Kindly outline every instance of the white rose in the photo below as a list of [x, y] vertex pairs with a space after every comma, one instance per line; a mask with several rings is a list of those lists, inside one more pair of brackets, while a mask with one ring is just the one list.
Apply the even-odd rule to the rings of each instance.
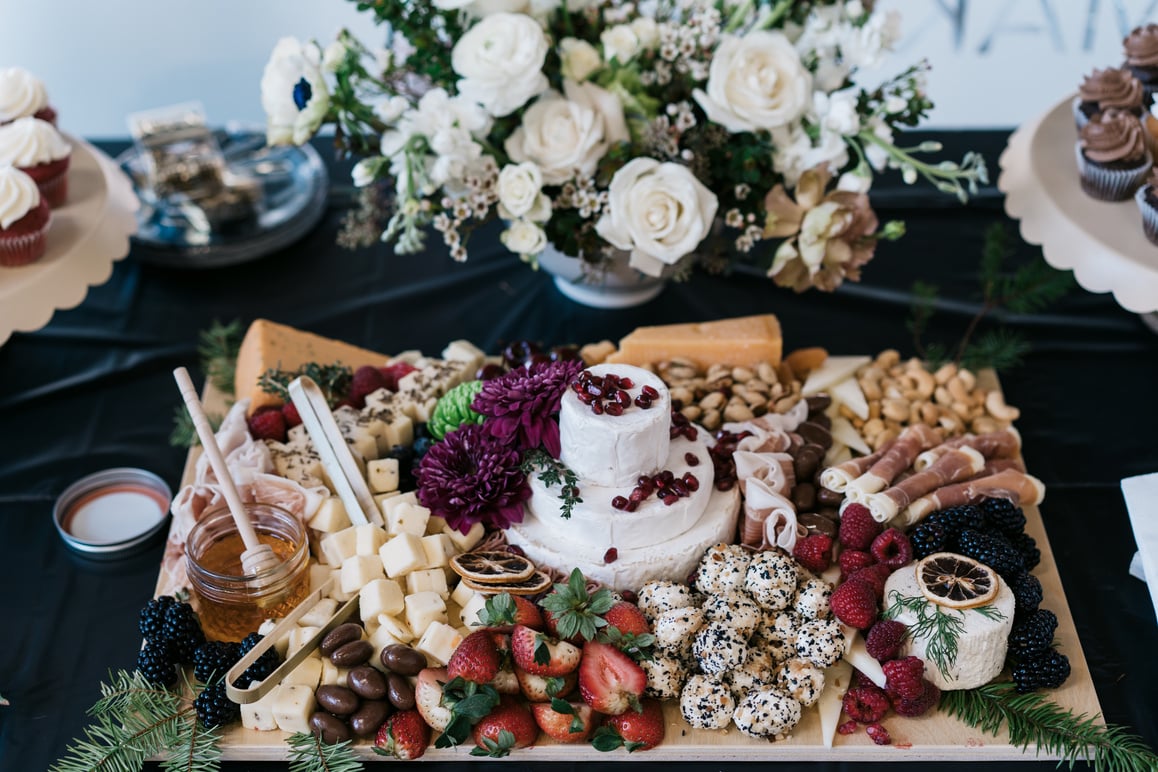
[[540, 194], [543, 180], [539, 167], [530, 161], [519, 164], [507, 164], [500, 172], [498, 180], [498, 193], [501, 218], [512, 220], [524, 216], [533, 208]]
[[605, 29], [600, 36], [600, 41], [603, 47], [605, 58], [609, 61], [615, 59], [622, 64], [629, 62], [640, 50], [640, 39], [630, 25], [622, 24]]
[[547, 245], [547, 238], [543, 229], [534, 223], [521, 219], [512, 223], [500, 236], [502, 243], [511, 251], [522, 256], [534, 256], [543, 251]]
[[480, 104], [493, 116], [500, 117], [510, 114], [549, 86], [542, 69], [549, 47], [548, 37], [533, 18], [520, 14], [496, 13], [482, 19], [459, 39], [452, 52], [452, 67], [461, 78], [457, 83], [459, 94]]
[[694, 251], [708, 234], [718, 208], [718, 199], [686, 167], [672, 163], [661, 163], [651, 158], [636, 158], [617, 171], [610, 182], [608, 203], [596, 227], [597, 233], [616, 248], [632, 251], [630, 265], [653, 276], [659, 276], [665, 265], [671, 265]]
[[540, 98], [524, 113], [522, 123], [506, 141], [505, 150], [515, 162], [531, 161], [540, 166], [545, 184], [556, 185], [578, 176], [589, 176], [612, 144], [630, 139], [622, 107], [617, 97], [591, 83], [580, 84], [565, 79], [564, 84], [565, 96], [552, 92]]
[[321, 52], [316, 44], [304, 44], [291, 36], [278, 41], [265, 68], [261, 82], [262, 104], [267, 116], [267, 141], [271, 144], [302, 144], [314, 134], [324, 121], [330, 106], [330, 98], [321, 68]]
[[563, 77], [578, 82], [582, 82], [603, 66], [603, 61], [597, 49], [587, 41], [575, 38], [563, 38], [558, 45], [561, 62], [561, 69]]
[[715, 52], [710, 67], [706, 91], [698, 90], [692, 93], [710, 120], [735, 133], [747, 131], [768, 130], [788, 124], [800, 116], [810, 104], [812, 92], [810, 74], [804, 67], [796, 50], [782, 32], [760, 30], [741, 37], [726, 36]]
[[637, 37], [641, 49], [648, 50], [653, 49], [658, 46], [659, 38], [659, 30], [657, 22], [653, 18], [647, 17], [639, 17], [631, 22], [631, 28]]

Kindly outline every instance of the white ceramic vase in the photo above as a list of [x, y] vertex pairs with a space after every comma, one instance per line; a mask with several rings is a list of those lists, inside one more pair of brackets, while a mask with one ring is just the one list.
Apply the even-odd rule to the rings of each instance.
[[649, 276], [629, 266], [629, 252], [616, 250], [611, 260], [599, 266], [589, 266], [578, 258], [565, 255], [551, 244], [537, 258], [541, 269], [553, 275], [555, 284], [564, 295], [578, 303], [597, 308], [625, 308], [641, 305], [656, 297], [664, 288], [667, 279]]

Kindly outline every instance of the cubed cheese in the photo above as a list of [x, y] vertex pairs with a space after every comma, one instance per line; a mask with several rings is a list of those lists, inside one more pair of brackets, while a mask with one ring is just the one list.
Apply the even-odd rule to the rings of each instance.
[[372, 523], [355, 526], [356, 537], [355, 554], [362, 556], [376, 556], [380, 547], [385, 543], [388, 537], [384, 529]]
[[364, 585], [359, 592], [359, 607], [361, 617], [365, 622], [382, 614], [391, 615], [401, 613], [404, 608], [404, 595], [398, 583], [392, 579], [383, 578], [375, 580]]
[[282, 685], [303, 685], [315, 690], [320, 683], [322, 668], [322, 658], [311, 656], [305, 659], [282, 680]]
[[[282, 633], [278, 639], [274, 641], [274, 648], [277, 652], [280, 658], [284, 660], [286, 656], [286, 652], [288, 648], [288, 630]], [[259, 628], [258, 633], [263, 636], [271, 635], [279, 622], [276, 620], [265, 620]]]
[[385, 625], [379, 625], [371, 635], [370, 641], [374, 648], [374, 651], [370, 659], [369, 664], [381, 671], [386, 672], [386, 667], [381, 658], [381, 653], [384, 648], [391, 645], [405, 643], [394, 636]]
[[421, 538], [426, 532], [427, 521], [430, 515], [430, 509], [418, 504], [404, 503], [397, 506], [391, 507], [387, 517], [386, 527], [390, 534], [395, 536], [402, 533], [409, 533]]
[[454, 651], [463, 639], [462, 635], [454, 628], [443, 622], [433, 621], [427, 628], [414, 648], [438, 664], [444, 666], [448, 663]]
[[459, 582], [454, 588], [450, 595], [450, 600], [460, 607], [465, 607], [472, 597], [479, 593], [462, 582]]
[[485, 606], [487, 596], [481, 593], [476, 593], [461, 606], [461, 619], [464, 625], [471, 627], [481, 627], [482, 623], [479, 619], [479, 614]]
[[329, 593], [329, 597], [333, 598], [340, 603], [344, 603], [354, 597], [358, 593], [355, 591], [351, 592], [347, 592], [342, 589], [342, 579], [341, 581], [342, 571], [340, 566], [332, 570], [332, 582]]
[[432, 622], [446, 623], [446, 603], [438, 593], [428, 591], [407, 595], [405, 602], [405, 610], [406, 622], [413, 634], [421, 637]]
[[485, 529], [481, 522], [475, 522], [465, 534], [452, 527], [447, 525], [443, 532], [451, 539], [459, 553], [468, 551], [476, 545], [482, 539]]
[[320, 544], [322, 552], [326, 559], [326, 563], [332, 566], [340, 567], [346, 559], [357, 554], [357, 530], [353, 527], [349, 527], [323, 537]]
[[332, 571], [334, 567], [327, 564], [318, 562], [320, 563], [311, 563], [309, 567], [310, 585], [310, 593], [316, 591], [330, 579]]
[[309, 626], [320, 627], [325, 625], [329, 619], [337, 610], [338, 605], [337, 601], [331, 598], [323, 598], [316, 603], [313, 607], [298, 619], [298, 624], [302, 626]]
[[320, 685], [337, 685], [338, 682], [339, 668], [331, 662], [328, 657], [321, 658], [321, 668], [319, 682]]
[[451, 342], [443, 349], [442, 358], [450, 361], [461, 362], [469, 372], [477, 372], [483, 365], [485, 358], [485, 353], [470, 341], [460, 339]]
[[412, 594], [420, 592], [431, 591], [438, 593], [444, 600], [450, 596], [445, 574], [441, 568], [414, 570], [406, 576], [407, 588], [407, 593]]
[[297, 626], [290, 630], [287, 639], [287, 648], [286, 657], [290, 657], [305, 646], [309, 641], [321, 628], [317, 626]]
[[426, 534], [433, 535], [442, 533], [446, 527], [446, 523], [445, 519], [437, 515], [432, 514], [428, 517]]
[[260, 699], [254, 702], [240, 705], [242, 725], [246, 729], [258, 731], [273, 731], [279, 729], [274, 713], [274, 701], [280, 687], [276, 687]]
[[415, 491], [411, 491], [383, 500], [380, 505], [384, 519], [388, 524], [391, 517], [391, 513], [394, 508], [405, 505], [418, 505], [417, 495]]
[[379, 625], [385, 628], [394, 638], [403, 643], [408, 643], [412, 641], [415, 636], [406, 623], [396, 616], [390, 615], [380, 615], [377, 619]]
[[375, 459], [367, 464], [367, 481], [372, 492], [381, 493], [397, 491], [399, 483], [399, 467], [397, 458]]
[[343, 561], [341, 569], [341, 588], [344, 593], [357, 594], [363, 586], [377, 579], [384, 578], [383, 564], [380, 558], [374, 555], [356, 555]]
[[426, 565], [430, 568], [444, 568], [448, 566], [451, 557], [458, 553], [456, 548], [448, 535], [444, 533], [437, 533], [421, 537], [422, 544], [426, 558]]
[[419, 536], [404, 532], [392, 538], [383, 545], [379, 551], [380, 563], [388, 577], [397, 578], [426, 567], [426, 554]]
[[335, 497], [327, 497], [320, 505], [317, 512], [309, 522], [311, 528], [330, 534], [335, 533], [349, 527], [352, 524], [340, 499]]
[[310, 733], [309, 719], [316, 707], [313, 688], [302, 685], [277, 686], [273, 703], [273, 714], [278, 728], [285, 732], [296, 733]]

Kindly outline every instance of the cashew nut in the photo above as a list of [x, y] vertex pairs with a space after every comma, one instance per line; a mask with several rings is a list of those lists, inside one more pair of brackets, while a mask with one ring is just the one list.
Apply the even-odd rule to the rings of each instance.
[[953, 376], [957, 374], [957, 368], [955, 364], [951, 363], [947, 363], [938, 369], [933, 375], [935, 382], [940, 385], [946, 384]]
[[1003, 394], [998, 390], [992, 390], [987, 396], [985, 402], [986, 409], [989, 414], [1000, 421], [1009, 422], [1015, 421], [1020, 415], [1020, 410], [1005, 403]]

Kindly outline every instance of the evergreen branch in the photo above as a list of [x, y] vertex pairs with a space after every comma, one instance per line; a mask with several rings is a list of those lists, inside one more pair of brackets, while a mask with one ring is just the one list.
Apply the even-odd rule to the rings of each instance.
[[527, 451], [519, 468], [527, 476], [539, 469], [538, 479], [549, 487], [560, 486], [560, 495], [561, 501], [560, 516], [565, 519], [569, 519], [576, 504], [582, 503], [583, 499], [579, 495], [579, 478], [575, 472], [540, 448]]
[[[174, 425], [169, 437], [169, 444], [174, 447], [192, 447], [200, 444], [198, 435], [192, 419], [189, 415], [185, 406], [181, 404], [175, 408], [173, 421]], [[214, 413], [205, 413], [214, 432], [218, 429], [224, 419], [221, 415]]]
[[996, 736], [1003, 725], [1008, 729], [1010, 744], [1026, 749], [1032, 743], [1038, 751], [1057, 756], [1072, 769], [1076, 761], [1088, 759], [1096, 772], [1143, 772], [1158, 769], [1158, 755], [1139, 737], [1122, 726], [1097, 723], [1098, 716], [1079, 715], [1050, 701], [1045, 695], [1037, 692], [1017, 694], [1014, 684], [1000, 681], [969, 690], [946, 691], [942, 693], [940, 708], [948, 714], [988, 734]]
[[208, 329], [200, 332], [197, 351], [200, 358], [202, 369], [209, 381], [219, 390], [228, 395], [232, 395], [235, 391], [234, 378], [237, 358], [243, 334], [242, 322], [237, 319], [224, 325], [215, 319]]
[[167, 758], [161, 762], [161, 768], [167, 772], [215, 772], [219, 769], [222, 753], [217, 728], [207, 729], [194, 719], [188, 732], [179, 736], [175, 745], [170, 749]]
[[986, 332], [974, 343], [967, 345], [961, 356], [961, 365], [966, 368], [975, 370], [988, 366], [1000, 371], [1008, 369], [1021, 363], [1022, 359], [1030, 350], [1030, 345], [1021, 334], [1007, 328], [1001, 327]]
[[353, 753], [352, 743], [348, 741], [334, 744], [323, 743], [317, 735], [298, 732], [289, 736], [286, 741], [289, 748], [289, 772], [362, 772], [363, 764]]
[[912, 284], [913, 299], [910, 309], [910, 314], [906, 321], [906, 329], [911, 333], [915, 351], [922, 359], [927, 358], [925, 347], [922, 343], [922, 339], [927, 329], [928, 324], [935, 311], [935, 304], [939, 288], [933, 284], [918, 280]]

